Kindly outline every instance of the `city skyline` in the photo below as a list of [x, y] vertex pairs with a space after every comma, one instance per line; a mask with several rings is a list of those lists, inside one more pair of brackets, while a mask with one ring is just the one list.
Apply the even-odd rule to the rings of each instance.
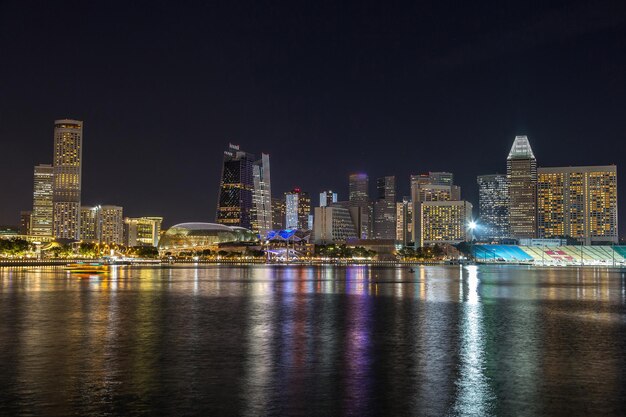
[[[603, 1], [593, 6], [576, 1], [564, 6], [541, 4], [530, 7], [473, 5], [459, 22], [450, 20], [442, 8], [390, 8], [372, 4], [368, 11], [326, 9], [324, 4], [314, 5], [295, 21], [259, 7], [252, 21], [227, 5], [175, 8], [155, 4], [148, 20], [139, 4], [127, 5], [122, 16], [116, 7], [94, 5], [60, 8], [47, 3], [33, 10], [16, 1], [2, 4], [0, 43], [8, 62], [21, 63], [0, 68], [5, 83], [0, 101], [0, 140], [6, 161], [0, 168], [0, 224], [19, 224], [19, 212], [31, 206], [32, 165], [50, 160], [50, 121], [66, 117], [84, 121], [82, 201], [89, 205], [117, 201], [132, 216], [152, 215], [156, 207], [169, 225], [190, 219], [211, 220], [217, 196], [212, 190], [219, 181], [220, 154], [228, 141], [272, 156], [272, 188], [281, 193], [297, 184], [313, 196], [325, 188], [347, 196], [346, 176], [354, 172], [366, 172], [372, 180], [393, 174], [397, 179], [398, 195], [409, 195], [408, 175], [432, 171], [452, 171], [467, 200], [478, 205], [477, 175], [506, 173], [502, 157], [508, 152], [512, 136], [528, 135], [542, 166], [624, 165], [624, 146], [626, 87], [622, 78], [626, 65], [619, 40], [625, 33], [625, 19], [616, 6]], [[66, 61], [54, 46], [65, 45], [78, 59]], [[619, 195], [626, 195], [626, 184], [618, 183]], [[558, 28], [549, 27], [558, 14]], [[341, 20], [325, 19], [339, 13]], [[42, 42], [41, 28], [48, 28]], [[7, 16], [25, 16], [21, 21]], [[472, 21], [486, 22], [474, 27]], [[98, 40], [110, 39], [108, 46]]]

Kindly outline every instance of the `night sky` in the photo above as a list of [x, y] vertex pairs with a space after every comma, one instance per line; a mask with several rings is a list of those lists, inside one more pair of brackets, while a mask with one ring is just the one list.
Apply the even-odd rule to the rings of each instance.
[[605, 2], [434, 1], [431, 6], [416, 2], [401, 6], [382, 1], [240, 2], [231, 0], [220, 2], [42, 2], [0, 1], [0, 224], [18, 224], [19, 212], [32, 207], [32, 171], [35, 164], [52, 162], [53, 120], [63, 117], [84, 120], [83, 205], [116, 204], [129, 216], [163, 215], [166, 226], [185, 221], [214, 221], [223, 150], [232, 142], [253, 153], [270, 152], [273, 195], [278, 196], [297, 185], [312, 194], [316, 205], [319, 191], [332, 188], [347, 200], [348, 174], [359, 170], [369, 174], [372, 194], [378, 176], [397, 175], [400, 196], [409, 194], [409, 175], [430, 171], [452, 171], [466, 198], [477, 206], [476, 174], [505, 173], [506, 157], [516, 134], [528, 134], [540, 166], [617, 164], [619, 168], [621, 235], [626, 228], [626, 153], [626, 8], [623, 1]]

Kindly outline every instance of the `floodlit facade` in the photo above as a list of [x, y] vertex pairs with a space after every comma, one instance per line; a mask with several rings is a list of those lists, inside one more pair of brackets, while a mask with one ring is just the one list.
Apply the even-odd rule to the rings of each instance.
[[403, 197], [402, 202], [396, 202], [396, 241], [401, 243], [404, 246], [408, 245], [412, 240], [413, 205], [409, 197]]
[[53, 198], [54, 176], [54, 169], [52, 165], [41, 164], [34, 167], [33, 208], [31, 218], [31, 226], [30, 231], [32, 236], [43, 236], [48, 237], [53, 236]]
[[99, 242], [101, 236], [100, 206], [81, 206], [80, 217], [81, 215], [80, 224], [80, 240], [87, 242]]
[[508, 184], [506, 175], [495, 174], [478, 176], [477, 180], [479, 191], [479, 228], [477, 232], [480, 237], [484, 239], [500, 239], [509, 237], [509, 199]]
[[396, 239], [396, 185], [395, 176], [387, 176], [377, 179], [377, 197], [373, 207], [374, 216], [373, 221], [373, 235], [374, 239]]
[[82, 157], [83, 122], [69, 119], [55, 120], [53, 166], [54, 176], [53, 199], [53, 234], [56, 238], [79, 239], [80, 235], [80, 217]]
[[330, 190], [319, 193], [321, 194], [320, 195], [320, 201], [319, 205], [320, 207], [324, 207], [329, 206], [337, 202], [337, 193], [334, 192]]
[[264, 236], [273, 228], [272, 215], [271, 181], [270, 172], [270, 164], [269, 155], [263, 153], [260, 160], [253, 163], [253, 173], [252, 214], [251, 218], [252, 230]]
[[107, 244], [124, 244], [123, 225], [123, 208], [119, 206], [104, 205], [100, 207], [100, 228], [101, 232], [100, 241]]
[[587, 245], [597, 242], [611, 243], [618, 243], [618, 209], [617, 186], [617, 166], [558, 167], [538, 168], [537, 197], [537, 214], [538, 236], [542, 238], [567, 237], [574, 238]]
[[419, 222], [416, 226], [417, 236], [416, 244], [421, 247], [434, 244], [445, 243], [454, 244], [470, 240], [471, 237], [468, 229], [468, 225], [472, 218], [472, 204], [466, 201], [432, 201], [430, 202], [424, 202], [419, 205], [417, 216]]
[[150, 217], [128, 218], [128, 217], [124, 219], [124, 234], [125, 244], [128, 246], [150, 246], [157, 247], [161, 231], [162, 217]]
[[523, 238], [534, 238], [537, 234], [537, 221], [536, 217], [537, 207], [537, 164], [536, 159], [532, 150], [527, 136], [516, 136], [513, 144], [507, 159], [507, 178], [509, 194], [509, 223], [510, 237], [518, 239]]
[[216, 218], [216, 222], [224, 225], [242, 227], [248, 229], [252, 227], [251, 216], [251, 212], [253, 204], [253, 199], [252, 195], [254, 187], [253, 172], [253, 164], [255, 159], [253, 155], [245, 152], [241, 151], [238, 145], [229, 144], [229, 148], [224, 153], [220, 185]]
[[420, 246], [420, 227], [421, 223], [420, 216], [422, 204], [432, 202], [447, 202], [460, 201], [461, 195], [461, 188], [453, 184], [453, 174], [446, 172], [430, 172], [427, 174], [411, 175], [410, 179], [411, 187], [411, 198], [413, 206], [412, 211], [412, 239], [415, 245]]
[[285, 193], [285, 229], [299, 229], [310, 230], [309, 219], [311, 212], [311, 201], [308, 193], [300, 191], [302, 190], [296, 187], [292, 191]]
[[325, 244], [345, 242], [348, 240], [357, 238], [357, 233], [349, 208], [334, 205], [334, 206], [315, 207], [314, 212], [313, 241], [317, 244]]

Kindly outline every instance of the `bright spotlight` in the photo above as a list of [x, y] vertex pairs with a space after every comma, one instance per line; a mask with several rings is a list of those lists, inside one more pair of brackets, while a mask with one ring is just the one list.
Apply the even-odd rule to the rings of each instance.
[[477, 223], [474, 221], [470, 221], [468, 224], [469, 229], [473, 230], [477, 228]]

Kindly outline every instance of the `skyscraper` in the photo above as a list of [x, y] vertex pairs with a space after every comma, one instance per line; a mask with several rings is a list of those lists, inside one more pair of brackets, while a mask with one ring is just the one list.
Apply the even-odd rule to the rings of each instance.
[[513, 144], [507, 159], [507, 178], [509, 193], [509, 219], [510, 237], [518, 239], [521, 238], [535, 238], [537, 234], [536, 209], [537, 165], [536, 159], [526, 136], [516, 136]]
[[560, 167], [538, 168], [537, 201], [538, 238], [570, 237], [574, 238], [587, 245], [597, 242], [608, 243], [618, 243], [618, 237], [617, 168], [612, 166]]
[[413, 210], [413, 206], [409, 197], [403, 197], [402, 202], [396, 202], [396, 240], [404, 246], [408, 245], [411, 240], [412, 242], [412, 232]]
[[49, 237], [53, 236], [53, 198], [54, 176], [54, 170], [52, 165], [41, 164], [34, 167], [33, 208], [31, 218], [31, 235], [36, 236], [44, 236]]
[[253, 171], [254, 155], [241, 151], [238, 145], [229, 144], [229, 148], [224, 153], [220, 185], [216, 218], [217, 223], [226, 225], [243, 227], [249, 229], [252, 227], [251, 216], [251, 211], [253, 204], [252, 192], [254, 188], [253, 175]]
[[53, 234], [55, 238], [79, 239], [80, 231], [81, 176], [82, 168], [82, 154], [83, 122], [69, 119], [55, 120], [53, 166], [54, 176], [53, 199]]
[[361, 239], [366, 239], [371, 237], [371, 207], [369, 199], [369, 194], [368, 190], [369, 186], [369, 182], [367, 174], [363, 173], [357, 173], [349, 175], [349, 205], [351, 209], [350, 211], [354, 222], [358, 237]]
[[396, 239], [396, 189], [394, 176], [388, 176], [377, 179], [377, 198], [374, 204], [373, 238], [377, 239]]
[[254, 162], [252, 167], [253, 169], [253, 190], [252, 197], [253, 201], [251, 221], [252, 225], [252, 230], [262, 236], [266, 236], [269, 231], [272, 230], [272, 204], [271, 189], [270, 166], [269, 155], [263, 153], [260, 160]]
[[320, 193], [320, 200], [319, 207], [324, 207], [332, 205], [332, 204], [337, 202], [337, 193], [334, 192], [330, 190], [326, 191], [324, 191]]
[[480, 237], [486, 239], [499, 239], [509, 237], [509, 204], [508, 200], [509, 196], [507, 179], [506, 175], [495, 174], [478, 176], [477, 181], [479, 188], [479, 206], [480, 228], [476, 231]]
[[[413, 241], [416, 246], [420, 246], [426, 241], [433, 240], [422, 236], [427, 232], [422, 230], [423, 225], [439, 224], [439, 220], [431, 221], [423, 216], [437, 216], [447, 208], [437, 209], [438, 205], [434, 205], [432, 209], [423, 210], [422, 206], [427, 203], [452, 202], [459, 202], [461, 197], [461, 191], [460, 187], [453, 184], [453, 174], [446, 172], [431, 172], [427, 174], [413, 175], [410, 177], [411, 185], [411, 198], [413, 206], [412, 215], [412, 233]], [[443, 207], [457, 207], [454, 203]], [[452, 232], [447, 235], [453, 236]], [[455, 236], [460, 236], [456, 232]]]
[[22, 235], [31, 235], [31, 225], [32, 211], [21, 211], [20, 214], [20, 223], [19, 234]]
[[81, 206], [80, 215], [80, 240], [87, 242], [99, 242], [101, 237], [101, 229], [100, 206]]
[[123, 244], [124, 241], [123, 236], [123, 207], [108, 205], [104, 205], [100, 207], [100, 221], [101, 235], [100, 240], [102, 243], [113, 244]]
[[416, 245], [421, 247], [439, 243], [445, 243], [454, 244], [469, 240], [470, 236], [468, 226], [468, 224], [472, 218], [472, 204], [466, 201], [430, 201], [419, 204], [419, 212], [418, 217], [420, 224], [413, 229], [418, 231]]
[[290, 229], [309, 229], [309, 217], [311, 213], [311, 202], [308, 193], [302, 192], [300, 188], [296, 187], [292, 191], [285, 193], [285, 228]]

